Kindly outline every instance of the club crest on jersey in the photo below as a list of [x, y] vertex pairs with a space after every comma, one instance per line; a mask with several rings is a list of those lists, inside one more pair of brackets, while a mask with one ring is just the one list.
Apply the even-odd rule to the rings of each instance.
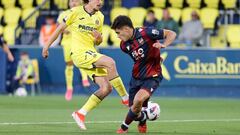
[[96, 20], [95, 23], [96, 25], [100, 25], [100, 24], [99, 20]]
[[152, 34], [155, 35], [159, 35], [159, 31], [156, 29], [152, 29]]

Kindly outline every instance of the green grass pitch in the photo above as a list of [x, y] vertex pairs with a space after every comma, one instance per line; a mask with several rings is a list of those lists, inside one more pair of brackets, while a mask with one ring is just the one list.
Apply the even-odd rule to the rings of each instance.
[[[85, 96], [74, 96], [73, 100], [69, 102], [64, 101], [64, 96], [41, 96], [21, 98], [4, 96], [0, 96], [0, 135], [113, 135], [123, 120], [128, 109], [120, 104], [120, 97], [108, 97], [103, 101], [101, 105], [91, 112], [89, 114], [86, 119], [87, 123], [86, 125], [89, 130], [81, 131], [76, 125], [71, 117], [72, 112], [80, 108], [87, 99]], [[152, 122], [148, 122], [148, 134], [151, 135], [240, 135], [240, 99], [227, 99], [221, 98], [217, 99], [207, 98], [176, 98], [154, 97], [152, 101], [159, 103], [161, 107], [161, 117], [156, 121]], [[137, 126], [135, 121], [130, 127], [128, 135], [138, 134], [136, 126]]]

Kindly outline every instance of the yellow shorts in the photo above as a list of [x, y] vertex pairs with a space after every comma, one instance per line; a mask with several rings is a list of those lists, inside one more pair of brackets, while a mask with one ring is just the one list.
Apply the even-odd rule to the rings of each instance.
[[75, 66], [86, 72], [91, 79], [94, 80], [93, 76], [107, 76], [107, 70], [104, 68], [97, 68], [92, 64], [94, 63], [103, 56], [103, 55], [97, 52], [93, 51], [87, 51], [84, 53], [75, 54], [73, 53], [72, 52], [71, 57]]
[[69, 62], [72, 61], [71, 56], [71, 45], [69, 44], [66, 44], [62, 45], [63, 49], [64, 59], [65, 62]]

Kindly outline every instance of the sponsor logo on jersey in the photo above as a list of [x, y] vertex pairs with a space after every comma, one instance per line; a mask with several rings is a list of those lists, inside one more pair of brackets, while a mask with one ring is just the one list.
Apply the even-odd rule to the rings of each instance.
[[81, 23], [78, 27], [79, 29], [88, 30], [86, 31], [91, 31], [96, 30], [96, 28], [84, 25], [81, 25]]

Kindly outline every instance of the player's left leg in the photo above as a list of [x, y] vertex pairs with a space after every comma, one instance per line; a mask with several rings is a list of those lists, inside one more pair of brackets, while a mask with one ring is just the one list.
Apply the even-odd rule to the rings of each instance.
[[145, 100], [149, 99], [150, 95], [152, 94], [150, 93], [145, 89], [140, 89], [137, 93], [134, 98], [133, 104], [130, 108], [128, 113], [124, 121], [121, 126], [117, 131], [117, 133], [121, 134], [122, 133], [126, 133], [128, 129], [130, 124], [135, 120], [136, 121], [145, 121], [147, 117], [146, 118], [146, 114], [142, 111], [142, 106]]

